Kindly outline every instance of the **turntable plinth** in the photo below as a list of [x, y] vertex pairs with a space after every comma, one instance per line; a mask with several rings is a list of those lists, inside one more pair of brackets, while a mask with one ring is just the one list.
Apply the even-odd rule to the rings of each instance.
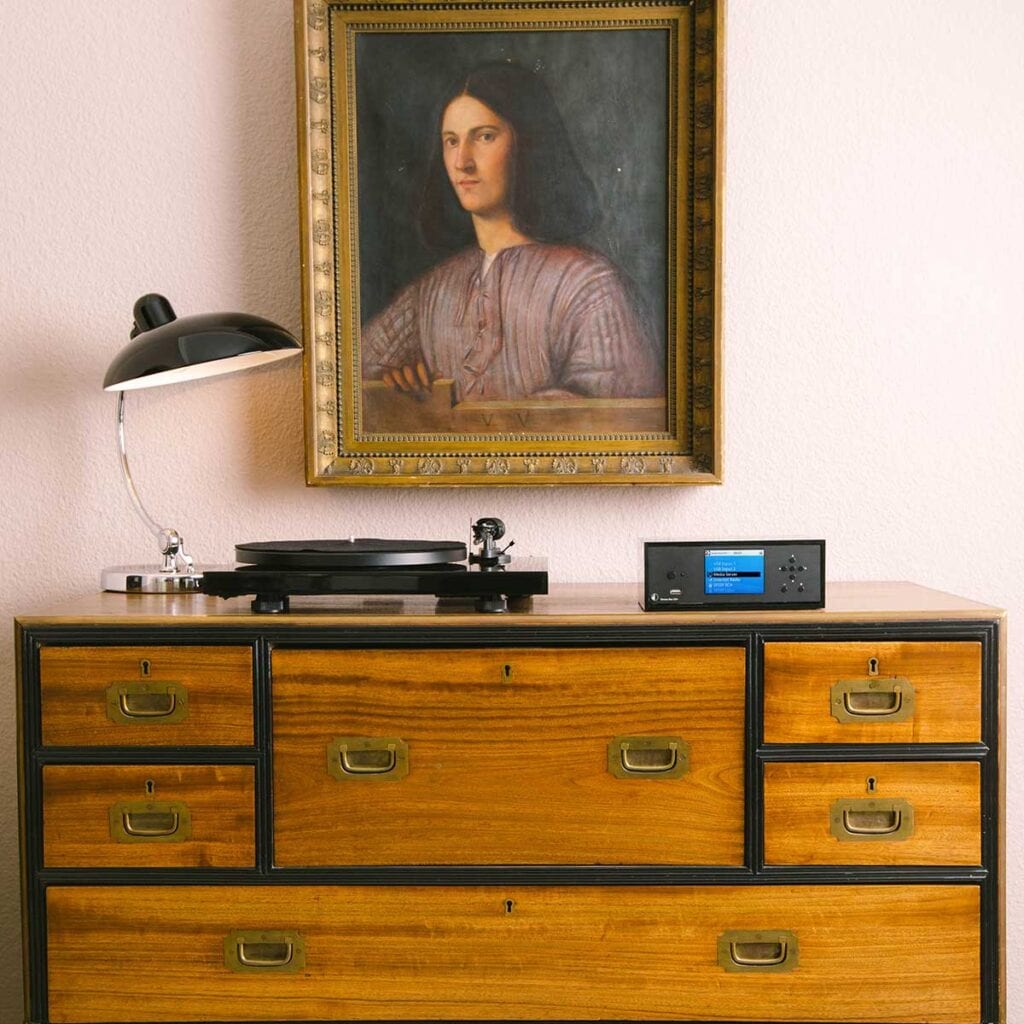
[[[432, 595], [439, 599], [472, 599], [478, 612], [505, 613], [512, 604], [518, 607], [535, 594], [547, 594], [548, 578], [544, 559], [514, 559], [491, 545], [467, 558], [467, 546], [461, 542], [354, 538], [343, 540], [263, 542], [236, 545], [236, 568], [203, 572], [201, 592], [223, 598], [252, 594], [251, 610], [258, 613], [281, 613], [289, 611], [292, 596], [340, 597], [350, 595]], [[498, 519], [483, 519], [476, 522], [474, 530], [483, 524], [491, 542], [504, 535], [504, 524]]]

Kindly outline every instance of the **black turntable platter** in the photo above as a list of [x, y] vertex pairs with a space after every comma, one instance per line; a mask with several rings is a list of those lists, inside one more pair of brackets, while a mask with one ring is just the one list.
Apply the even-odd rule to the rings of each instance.
[[245, 565], [271, 569], [293, 570], [302, 569], [328, 570], [333, 569], [374, 569], [433, 566], [466, 560], [467, 546], [461, 542], [381, 539], [371, 538], [351, 538], [336, 540], [281, 541], [245, 543], [235, 546], [236, 561]]

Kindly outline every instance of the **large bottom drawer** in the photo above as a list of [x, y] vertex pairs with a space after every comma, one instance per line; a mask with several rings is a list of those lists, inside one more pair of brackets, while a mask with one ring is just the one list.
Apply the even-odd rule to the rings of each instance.
[[980, 1020], [979, 890], [974, 886], [414, 887], [267, 886], [53, 887], [48, 892], [49, 1010], [53, 1022], [246, 1021], [414, 1019], [648, 1019], [968, 1023]]

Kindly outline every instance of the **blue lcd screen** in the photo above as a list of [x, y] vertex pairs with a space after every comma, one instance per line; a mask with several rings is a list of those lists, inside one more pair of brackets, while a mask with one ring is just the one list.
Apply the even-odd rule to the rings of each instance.
[[763, 594], [765, 581], [765, 553], [763, 549], [750, 549], [732, 550], [717, 549], [704, 551], [705, 575], [705, 595], [740, 595]]

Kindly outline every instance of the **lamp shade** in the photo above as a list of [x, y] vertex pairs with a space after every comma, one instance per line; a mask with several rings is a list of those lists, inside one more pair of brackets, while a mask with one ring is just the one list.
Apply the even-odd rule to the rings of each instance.
[[121, 391], [152, 387], [237, 371], [296, 355], [301, 351], [301, 344], [281, 326], [262, 318], [243, 313], [213, 313], [177, 318], [168, 300], [161, 295], [147, 294], [135, 303], [132, 341], [117, 354], [107, 371], [103, 384], [104, 391]]

